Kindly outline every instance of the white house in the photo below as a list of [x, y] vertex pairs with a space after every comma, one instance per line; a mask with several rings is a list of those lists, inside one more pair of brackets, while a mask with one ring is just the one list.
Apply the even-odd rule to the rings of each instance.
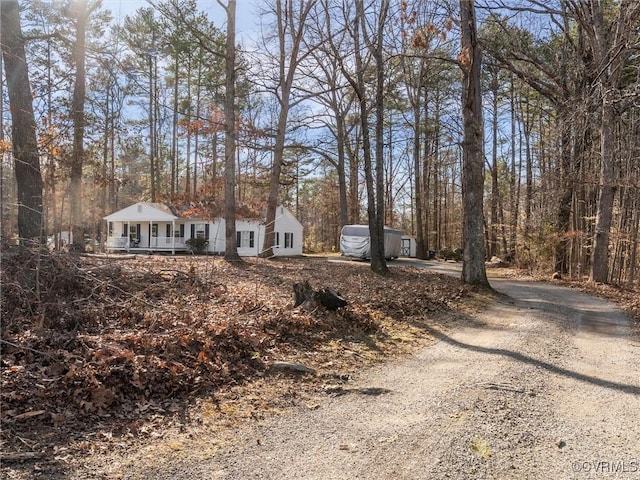
[[[171, 208], [165, 204], [140, 202], [103, 217], [107, 223], [107, 237], [106, 248], [110, 251], [141, 252], [167, 252], [172, 253], [189, 251], [188, 239], [201, 238], [206, 241], [206, 253], [223, 254], [225, 250], [225, 219], [220, 217], [208, 218], [196, 209], [183, 209]], [[272, 244], [276, 256], [293, 256], [302, 255], [303, 233], [303, 226], [284, 206], [277, 206], [274, 239]], [[239, 256], [258, 256], [263, 247], [265, 227], [263, 218], [242, 218], [236, 220], [236, 239]]]

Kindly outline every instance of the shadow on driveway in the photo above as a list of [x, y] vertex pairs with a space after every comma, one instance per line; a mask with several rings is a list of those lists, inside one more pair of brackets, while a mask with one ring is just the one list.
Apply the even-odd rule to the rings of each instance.
[[517, 361], [522, 362], [542, 368], [553, 373], [587, 383], [634, 395], [640, 396], [640, 386], [625, 384], [607, 380], [566, 369], [521, 353], [505, 349], [484, 347], [461, 342], [444, 333], [425, 324], [415, 323], [415, 326], [421, 328], [437, 339], [459, 348], [491, 355], [499, 355], [511, 358]]

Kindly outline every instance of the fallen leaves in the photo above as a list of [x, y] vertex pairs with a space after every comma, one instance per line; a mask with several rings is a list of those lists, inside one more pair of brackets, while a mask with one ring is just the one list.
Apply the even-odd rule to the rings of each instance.
[[[387, 344], [394, 347], [403, 340], [401, 330], [434, 311], [449, 311], [470, 292], [457, 280], [409, 268], [396, 269], [387, 277], [379, 277], [363, 268], [312, 259], [252, 260], [231, 264], [215, 257], [177, 257], [147, 256], [130, 259], [70, 256], [18, 249], [2, 253], [2, 417], [2, 440], [5, 449], [34, 451], [48, 444], [65, 444], [70, 437], [87, 436], [94, 430], [112, 436], [152, 434], [152, 424], [165, 416], [178, 415], [190, 401], [212, 395], [221, 389], [271, 374], [269, 367], [280, 361], [306, 365], [315, 370], [340, 358], [367, 360], [383, 354]], [[330, 288], [340, 292], [350, 304], [335, 312], [320, 308], [309, 311], [293, 307], [292, 285], [307, 280], [316, 288]], [[27, 444], [19, 439], [32, 438]]]

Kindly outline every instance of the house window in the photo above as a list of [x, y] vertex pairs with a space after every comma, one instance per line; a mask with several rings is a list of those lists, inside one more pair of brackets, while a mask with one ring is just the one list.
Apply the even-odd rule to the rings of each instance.
[[255, 240], [255, 231], [237, 231], [237, 248], [254, 248]]
[[284, 248], [293, 248], [293, 233], [291, 232], [286, 232], [284, 235]]
[[198, 224], [191, 224], [191, 238], [196, 238], [209, 240], [209, 224], [200, 223]]
[[129, 234], [128, 229], [129, 225], [125, 223], [124, 225], [123, 223], [122, 236], [123, 237], [128, 237]]
[[133, 240], [139, 240], [139, 234], [138, 225], [131, 225], [130, 228], [130, 238]]
[[179, 225], [179, 229], [175, 230], [174, 233], [174, 237], [179, 238], [183, 238], [184, 236], [184, 231], [185, 227], [184, 224], [180, 224], [182, 225]]
[[108, 222], [108, 236], [111, 237], [113, 236], [113, 222]]
[[151, 233], [152, 237], [158, 237], [158, 224], [152, 224], [151, 227]]

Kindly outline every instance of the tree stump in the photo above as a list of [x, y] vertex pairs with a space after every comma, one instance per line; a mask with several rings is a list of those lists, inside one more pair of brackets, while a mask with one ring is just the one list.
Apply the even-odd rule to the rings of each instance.
[[294, 307], [301, 306], [306, 309], [313, 309], [321, 305], [330, 311], [334, 311], [348, 304], [346, 300], [334, 289], [327, 287], [317, 291], [312, 288], [308, 281], [301, 283], [297, 283], [293, 285], [293, 289], [295, 297]]

